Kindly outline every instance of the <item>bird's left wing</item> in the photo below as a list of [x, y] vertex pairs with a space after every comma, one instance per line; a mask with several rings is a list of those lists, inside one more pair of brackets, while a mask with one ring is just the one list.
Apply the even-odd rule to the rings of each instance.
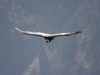
[[82, 33], [82, 31], [77, 31], [77, 32], [65, 33], [64, 33], [52, 34], [53, 37], [64, 36], [70, 36], [76, 34]]
[[16, 30], [24, 34], [28, 35], [39, 36], [43, 37], [47, 34], [44, 33], [36, 32], [24, 31], [21, 30], [17, 28], [15, 28]]

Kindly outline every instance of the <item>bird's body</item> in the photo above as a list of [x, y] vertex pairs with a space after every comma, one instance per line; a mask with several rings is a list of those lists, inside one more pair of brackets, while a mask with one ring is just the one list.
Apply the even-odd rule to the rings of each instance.
[[40, 32], [36, 32], [24, 31], [19, 30], [21, 29], [15, 28], [16, 30], [24, 34], [28, 35], [37, 36], [44, 37], [46, 42], [49, 43], [55, 38], [53, 37], [64, 36], [70, 36], [75, 34], [82, 33], [82, 31], [80, 31], [69, 33], [64, 33], [52, 34], [48, 34]]

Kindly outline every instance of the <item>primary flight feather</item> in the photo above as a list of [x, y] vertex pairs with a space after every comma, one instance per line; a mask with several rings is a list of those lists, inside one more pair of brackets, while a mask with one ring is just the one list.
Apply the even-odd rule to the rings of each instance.
[[15, 28], [16, 30], [24, 34], [28, 35], [37, 36], [44, 37], [46, 42], [49, 43], [55, 38], [53, 37], [64, 36], [70, 36], [76, 34], [82, 33], [82, 31], [73, 32], [69, 33], [64, 33], [52, 34], [48, 34], [40, 32], [33, 32], [27, 31], [23, 31], [17, 28]]

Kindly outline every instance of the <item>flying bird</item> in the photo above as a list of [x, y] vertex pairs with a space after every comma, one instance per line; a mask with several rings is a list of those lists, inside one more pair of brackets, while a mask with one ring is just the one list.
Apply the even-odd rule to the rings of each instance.
[[27, 35], [38, 36], [45, 38], [45, 42], [48, 43], [50, 43], [55, 37], [64, 36], [70, 36], [76, 34], [82, 33], [82, 31], [73, 32], [67, 33], [62, 33], [54, 34], [50, 34], [39, 32], [35, 32], [27, 31], [23, 31], [17, 28], [15, 28], [16, 30], [22, 33]]

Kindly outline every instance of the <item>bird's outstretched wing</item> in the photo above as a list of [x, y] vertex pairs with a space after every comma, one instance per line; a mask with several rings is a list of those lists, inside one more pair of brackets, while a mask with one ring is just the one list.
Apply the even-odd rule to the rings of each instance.
[[70, 36], [76, 34], [82, 33], [82, 31], [76, 31], [78, 32], [67, 33], [63, 33], [53, 34], [52, 36], [56, 37], [61, 36]]
[[48, 35], [48, 34], [43, 33], [39, 32], [33, 32], [27, 31], [23, 31], [17, 28], [15, 28], [16, 30], [24, 34], [28, 35], [39, 36], [44, 37]]

